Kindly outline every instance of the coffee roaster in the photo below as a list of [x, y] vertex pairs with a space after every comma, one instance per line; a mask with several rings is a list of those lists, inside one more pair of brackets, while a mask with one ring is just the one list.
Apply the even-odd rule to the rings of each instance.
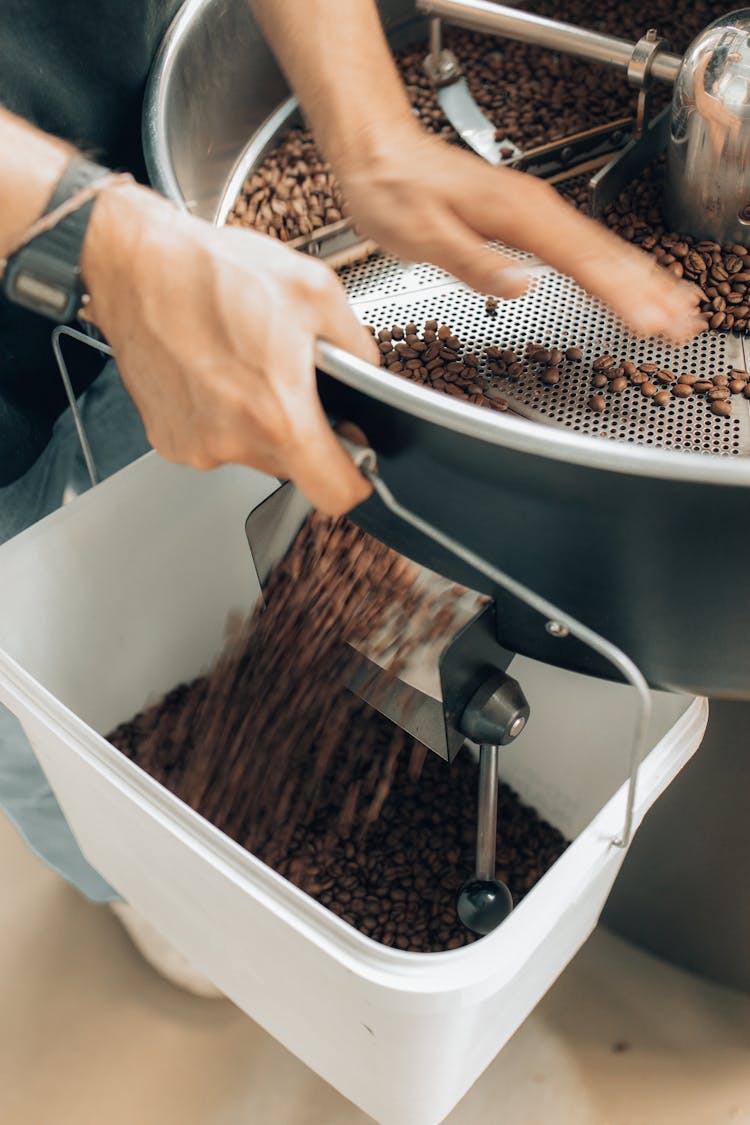
[[[750, 590], [731, 578], [731, 561], [746, 557], [750, 435], [748, 401], [735, 399], [730, 417], [722, 419], [679, 400], [659, 414], [641, 396], [630, 396], [602, 417], [587, 410], [584, 380], [544, 389], [530, 377], [507, 389], [514, 415], [491, 413], [399, 380], [328, 345], [319, 345], [320, 392], [331, 417], [358, 423], [376, 454], [373, 497], [352, 514], [359, 525], [426, 567], [485, 595], [489, 603], [461, 645], [475, 656], [472, 670], [443, 655], [452, 676], [442, 675], [441, 719], [453, 738], [467, 735], [485, 746], [482, 793], [496, 768], [496, 747], [520, 731], [521, 695], [489, 736], [479, 738], [471, 702], [481, 687], [484, 705], [495, 707], [507, 684], [505, 670], [514, 652], [565, 668], [631, 681], [646, 699], [646, 687], [750, 698], [747, 654]], [[710, 26], [680, 59], [653, 30], [635, 44], [479, 0], [419, 0], [417, 13], [408, 3], [380, 5], [394, 45], [422, 38], [425, 66], [458, 133], [487, 159], [555, 178], [590, 172], [593, 206], [599, 210], [658, 152], [667, 147], [667, 204], [676, 228], [698, 236], [746, 243], [750, 228], [745, 216], [746, 69], [750, 12], [733, 13]], [[177, 201], [221, 225], [243, 182], [296, 119], [297, 107], [243, 6], [203, 2], [188, 3], [170, 32], [152, 77], [144, 134], [153, 183]], [[488, 346], [517, 347], [525, 341], [580, 346], [589, 357], [605, 351], [705, 376], [747, 366], [742, 337], [710, 331], [683, 348], [630, 336], [616, 319], [567, 279], [538, 262], [526, 261], [536, 278], [528, 294], [488, 317], [484, 300], [429, 265], [406, 266], [382, 254], [347, 266], [340, 272], [352, 305], [365, 322], [380, 325], [437, 318], [453, 327], [478, 355]], [[441, 21], [537, 44], [623, 69], [635, 92], [634, 116], [527, 153], [490, 133], [461, 76], [460, 65], [443, 51]], [[306, 250], [346, 261], [357, 241], [346, 221], [307, 240]], [[674, 84], [673, 108], [652, 118], [649, 98], [654, 83]], [[212, 75], [199, 98], [186, 85], [186, 75]], [[480, 840], [494, 811], [483, 798]], [[636, 733], [632, 762], [638, 762], [640, 735]], [[480, 657], [485, 640], [493, 654]]]

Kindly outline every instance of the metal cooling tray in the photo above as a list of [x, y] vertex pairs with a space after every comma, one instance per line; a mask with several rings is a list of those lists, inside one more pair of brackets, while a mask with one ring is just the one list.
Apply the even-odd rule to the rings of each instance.
[[[515, 412], [542, 423], [560, 426], [578, 433], [674, 450], [727, 455], [750, 455], [750, 400], [733, 395], [731, 418], [713, 416], [704, 400], [676, 399], [660, 410], [634, 386], [607, 398], [607, 409], [601, 415], [589, 410], [591, 361], [607, 352], [619, 358], [653, 362], [677, 372], [690, 372], [708, 378], [734, 367], [745, 369], [742, 338], [708, 331], [685, 347], [677, 348], [661, 340], [644, 340], [630, 334], [611, 313], [570, 279], [545, 266], [531, 266], [534, 281], [524, 297], [500, 302], [496, 314], [487, 313], [485, 299], [430, 265], [405, 266], [388, 256], [379, 256], [338, 271], [352, 305], [362, 321], [381, 328], [413, 322], [419, 325], [432, 318], [449, 325], [468, 351], [481, 357], [487, 347], [513, 348], [521, 359], [527, 342], [553, 347], [581, 346], [584, 357], [580, 364], [566, 364], [564, 377], [557, 386], [547, 387], [537, 378], [535, 365], [525, 363], [520, 380], [492, 380], [505, 392]], [[504, 253], [533, 263], [529, 256], [504, 248]]]

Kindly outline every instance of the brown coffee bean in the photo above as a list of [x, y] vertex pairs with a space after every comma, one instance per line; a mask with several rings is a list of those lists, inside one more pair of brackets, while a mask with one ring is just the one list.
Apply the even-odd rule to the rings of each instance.
[[630, 378], [637, 373], [637, 365], [632, 361], [626, 360], [621, 363], [622, 372], [626, 377]]
[[705, 393], [712, 389], [713, 385], [710, 380], [699, 379], [694, 382], [693, 386], [696, 393]]
[[547, 368], [541, 375], [541, 379], [544, 384], [550, 386], [557, 385], [560, 381], [560, 372], [558, 368], [552, 366]]
[[718, 374], [713, 376], [711, 380], [714, 386], [728, 386], [729, 382], [729, 376], [722, 374]]
[[682, 373], [679, 377], [678, 382], [685, 385], [692, 386], [697, 382], [698, 378], [697, 376], [691, 373]]
[[710, 411], [714, 414], [720, 416], [727, 417], [731, 415], [731, 404], [725, 400], [712, 401], [710, 405]]
[[591, 385], [598, 389], [608, 386], [609, 380], [605, 374], [600, 373], [594, 375], [591, 380]]
[[707, 393], [707, 398], [711, 401], [723, 401], [728, 399], [731, 397], [731, 393], [728, 387], [712, 387]]
[[672, 394], [676, 397], [685, 399], [693, 396], [694, 391], [692, 385], [680, 382], [678, 382], [672, 386]]
[[667, 369], [659, 369], [656, 374], [656, 379], [661, 383], [665, 385], [671, 384], [677, 381], [676, 375], [671, 371]]
[[659, 369], [659, 365], [655, 363], [649, 362], [641, 362], [638, 369], [642, 372], [648, 375], [656, 373]]
[[553, 367], [557, 367], [562, 363], [564, 356], [561, 349], [554, 347], [549, 350], [549, 364]]
[[646, 381], [641, 386], [641, 393], [645, 396], [650, 398], [655, 396], [658, 392], [656, 385], [650, 381]]
[[515, 364], [517, 361], [516, 353], [510, 349], [505, 349], [499, 354], [502, 361], [509, 366]]
[[715, 330], [721, 328], [727, 320], [727, 313], [723, 312], [715, 312], [711, 317], [709, 323], [710, 328]]
[[628, 379], [623, 376], [620, 376], [611, 381], [610, 388], [613, 392], [618, 393], [622, 392], [628, 385]]
[[573, 346], [567, 348], [565, 352], [565, 358], [570, 362], [580, 362], [583, 357], [582, 349], [578, 347]]
[[595, 371], [605, 371], [617, 365], [614, 357], [608, 354], [596, 358], [593, 362], [592, 367]]
[[587, 406], [594, 412], [601, 412], [605, 410], [606, 406], [606, 401], [602, 396], [596, 395], [592, 395], [588, 400]]
[[669, 390], [663, 390], [657, 392], [653, 397], [653, 403], [661, 407], [665, 407], [671, 400], [672, 396]]

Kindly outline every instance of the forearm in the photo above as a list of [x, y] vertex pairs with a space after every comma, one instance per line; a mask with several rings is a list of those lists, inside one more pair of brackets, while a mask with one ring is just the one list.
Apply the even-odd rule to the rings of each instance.
[[291, 85], [301, 103], [319, 142], [335, 167], [346, 161], [347, 154], [355, 150], [361, 159], [379, 155], [393, 140], [396, 130], [416, 128], [415, 119], [386, 41], [374, 0], [309, 0], [301, 7], [297, 0], [249, 0], [250, 5]]
[[0, 107], [0, 196], [2, 203], [0, 210], [0, 259], [4, 259], [24, 233], [43, 211], [73, 152], [72, 148], [63, 141], [47, 135]]

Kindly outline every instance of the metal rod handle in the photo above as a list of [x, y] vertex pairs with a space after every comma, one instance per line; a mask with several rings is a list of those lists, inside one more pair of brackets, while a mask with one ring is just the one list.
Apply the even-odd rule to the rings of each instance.
[[[443, 18], [446, 22], [469, 29], [521, 41], [628, 71], [636, 46], [633, 42], [546, 18], [485, 0], [417, 0], [417, 10], [424, 14]], [[661, 50], [655, 53], [650, 63], [650, 77], [673, 84], [683, 62], [680, 56]]]
[[499, 772], [498, 768], [500, 747], [496, 745], [482, 744], [480, 750], [478, 793], [476, 857], [476, 878], [480, 880], [495, 880], [498, 792]]

